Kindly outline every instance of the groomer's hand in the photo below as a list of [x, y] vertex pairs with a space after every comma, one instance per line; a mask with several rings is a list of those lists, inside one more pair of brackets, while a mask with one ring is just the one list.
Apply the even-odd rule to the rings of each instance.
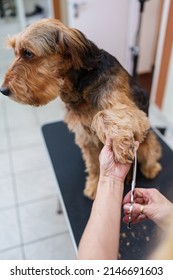
[[[123, 182], [124, 183], [125, 178], [130, 168], [131, 164], [123, 164], [116, 162], [112, 148], [112, 139], [108, 138], [106, 141], [104, 146], [101, 152], [99, 157], [100, 163], [100, 175], [103, 176], [115, 177], [117, 181]], [[137, 142], [135, 142], [136, 151], [138, 149], [139, 143]]]
[[[173, 214], [173, 204], [166, 198], [156, 189], [135, 188], [134, 195], [134, 200], [132, 216], [132, 223], [135, 223], [146, 220], [147, 218], [150, 219], [157, 224], [160, 228], [165, 229], [167, 229], [169, 225], [170, 220]], [[130, 192], [128, 192], [123, 201], [124, 215], [123, 222], [128, 223], [129, 214], [130, 210]]]

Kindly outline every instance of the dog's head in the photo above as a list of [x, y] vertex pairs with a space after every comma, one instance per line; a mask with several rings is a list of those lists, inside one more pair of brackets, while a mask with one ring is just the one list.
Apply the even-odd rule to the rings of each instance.
[[64, 83], [64, 79], [69, 70], [73, 68], [77, 70], [81, 68], [89, 69], [93, 67], [98, 55], [98, 48], [79, 31], [75, 29], [67, 27], [58, 20], [50, 19], [44, 19], [27, 27], [24, 31], [9, 39], [9, 46], [14, 49], [15, 58], [13, 63], [5, 76], [4, 82], [0, 90], [2, 94], [8, 96], [18, 102], [37, 106], [46, 104], [58, 96]]

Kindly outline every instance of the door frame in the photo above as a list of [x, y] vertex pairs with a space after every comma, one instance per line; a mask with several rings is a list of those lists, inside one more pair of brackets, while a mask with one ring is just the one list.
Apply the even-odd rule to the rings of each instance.
[[52, 0], [53, 2], [54, 17], [56, 19], [61, 19], [61, 9], [60, 0]]
[[173, 30], [172, 25], [173, 27], [173, 1], [164, 0], [162, 19], [161, 23], [159, 40], [158, 45], [156, 59], [154, 74], [152, 88], [151, 96], [151, 100], [160, 110], [162, 107], [167, 80], [168, 73], [169, 67], [169, 62], [171, 57], [171, 53], [173, 44], [173, 38], [172, 34]]

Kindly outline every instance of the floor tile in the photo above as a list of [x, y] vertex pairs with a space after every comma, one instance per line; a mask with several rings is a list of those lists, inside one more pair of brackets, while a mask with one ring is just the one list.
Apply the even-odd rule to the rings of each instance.
[[2, 252], [0, 252], [0, 260], [21, 260], [23, 259], [22, 248], [20, 247], [17, 248], [9, 249]]
[[9, 147], [9, 143], [8, 139], [7, 132], [6, 130], [0, 130], [0, 153], [2, 151], [6, 151]]
[[1, 112], [0, 117], [0, 134], [1, 132], [1, 131], [5, 130], [6, 125], [5, 121], [5, 117]]
[[15, 208], [8, 208], [10, 209], [2, 210], [0, 212], [0, 251], [11, 247], [18, 246], [21, 244], [19, 228], [17, 216]]
[[65, 111], [65, 107], [63, 103], [60, 99], [61, 98], [58, 98], [53, 101], [49, 103], [45, 106], [40, 107], [35, 109], [35, 111], [38, 117], [39, 123], [42, 125], [46, 123], [48, 123], [58, 121], [63, 119], [64, 117]]
[[71, 260], [76, 259], [76, 255], [73, 247], [71, 239], [68, 233], [65, 234], [61, 235], [60, 235], [33, 243], [28, 245], [25, 245], [24, 247], [26, 259], [32, 259], [57, 260]]
[[19, 104], [15, 102], [8, 99], [6, 103], [7, 121], [9, 130], [10, 129], [12, 129], [20, 127], [26, 127], [31, 125], [35, 125], [37, 122], [34, 112], [34, 110], [31, 106]]
[[15, 200], [15, 196], [13, 186], [13, 182], [12, 177], [8, 176], [10, 177], [5, 177], [0, 179], [0, 210], [4, 208], [14, 206], [16, 202]]
[[20, 173], [27, 170], [29, 171], [44, 168], [49, 168], [50, 166], [50, 162], [48, 161], [48, 157], [46, 153], [46, 151], [44, 145], [33, 145], [32, 147], [28, 147], [24, 149], [17, 150], [13, 150], [12, 153], [12, 162], [15, 175], [16, 174]]
[[34, 124], [33, 126], [29, 125], [25, 127], [13, 129], [10, 130], [9, 133], [11, 148], [15, 149], [16, 148], [21, 148], [25, 147], [29, 145], [41, 144], [43, 141], [42, 132], [41, 134], [41, 129], [38, 125]]
[[49, 198], [36, 202], [20, 206], [19, 208], [20, 214], [21, 224], [24, 243], [33, 241], [53, 235], [59, 233], [61, 233], [67, 230], [67, 227], [65, 219], [63, 214], [57, 214], [58, 201], [58, 197], [56, 195], [55, 197]]
[[15, 179], [17, 191], [18, 203], [27, 202], [33, 200], [41, 199], [47, 196], [54, 195], [52, 194], [57, 195], [57, 183], [51, 171], [51, 169], [45, 169], [41, 170], [38, 170], [27, 173], [16, 175]]
[[5, 177], [9, 175], [11, 175], [11, 169], [10, 162], [9, 153], [7, 152], [1, 152], [0, 155], [0, 178]]
[[2, 96], [0, 96], [0, 132], [1, 134], [1, 130], [5, 130], [6, 126], [6, 121], [5, 106], [5, 98]]

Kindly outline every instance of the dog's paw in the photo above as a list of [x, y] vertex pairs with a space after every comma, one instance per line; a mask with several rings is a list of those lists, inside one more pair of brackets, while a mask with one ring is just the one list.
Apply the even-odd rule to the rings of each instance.
[[156, 178], [160, 171], [161, 171], [162, 167], [160, 163], [156, 162], [155, 163], [153, 166], [141, 166], [141, 171], [144, 176], [149, 179], [153, 179]]
[[134, 138], [132, 137], [123, 137], [125, 138], [117, 139], [113, 139], [113, 148], [115, 159], [118, 162], [123, 164], [130, 163], [134, 160], [135, 147]]
[[85, 196], [92, 200], [94, 200], [96, 196], [97, 186], [98, 182], [98, 178], [93, 179], [89, 179], [89, 178], [88, 176], [84, 191], [83, 192]]
[[96, 191], [95, 191], [91, 188], [85, 188], [83, 192], [84, 196], [85, 196], [90, 199], [93, 200], [94, 200], [96, 195]]

